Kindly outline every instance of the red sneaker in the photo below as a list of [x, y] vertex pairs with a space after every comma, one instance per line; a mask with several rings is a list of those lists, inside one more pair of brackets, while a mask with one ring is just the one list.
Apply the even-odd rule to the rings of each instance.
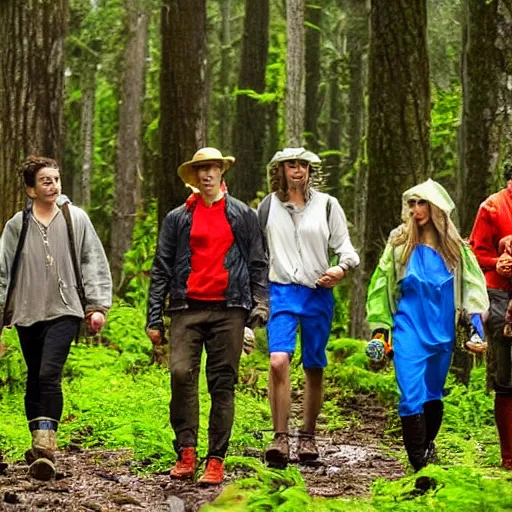
[[181, 479], [192, 478], [194, 475], [196, 467], [196, 453], [194, 447], [187, 447], [183, 448], [178, 457], [178, 460], [174, 467], [171, 469], [170, 476], [172, 478]]
[[208, 460], [206, 469], [204, 475], [197, 481], [201, 485], [216, 485], [222, 483], [224, 476], [224, 467], [223, 460], [215, 457], [210, 457]]

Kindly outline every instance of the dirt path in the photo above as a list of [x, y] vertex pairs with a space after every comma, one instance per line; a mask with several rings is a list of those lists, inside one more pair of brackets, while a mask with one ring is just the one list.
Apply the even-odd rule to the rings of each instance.
[[[225, 486], [201, 488], [192, 483], [171, 481], [167, 474], [154, 474], [148, 477], [134, 475], [130, 450], [104, 451], [79, 450], [57, 453], [57, 464], [60, 472], [56, 481], [45, 483], [36, 481], [27, 477], [27, 467], [21, 464], [9, 466], [5, 474], [0, 477], [0, 511], [85, 512], [127, 511], [178, 512], [197, 511], [203, 504], [214, 500]], [[343, 496], [369, 496], [371, 484], [377, 477], [400, 478], [404, 473], [403, 467], [393, 454], [378, 447], [386, 421], [386, 412], [366, 397], [361, 401], [357, 401], [347, 407], [347, 414], [356, 415], [358, 420], [351, 429], [317, 437], [322, 462], [312, 467], [299, 466], [311, 495], [328, 497]], [[246, 475], [227, 472], [225, 485], [236, 479]], [[297, 463], [293, 438], [291, 456], [292, 463]], [[251, 456], [263, 457], [262, 453], [252, 451]]]

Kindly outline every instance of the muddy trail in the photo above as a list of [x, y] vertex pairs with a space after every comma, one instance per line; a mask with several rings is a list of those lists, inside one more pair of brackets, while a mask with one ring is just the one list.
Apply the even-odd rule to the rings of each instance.
[[[111, 511], [191, 512], [199, 510], [203, 504], [213, 501], [230, 482], [248, 475], [248, 470], [238, 469], [226, 473], [225, 483], [221, 486], [203, 488], [194, 483], [169, 480], [168, 473], [143, 476], [136, 475], [133, 471], [136, 465], [129, 450], [99, 451], [75, 449], [67, 451], [60, 451], [57, 455], [58, 476], [54, 482], [39, 482], [27, 476], [27, 466], [20, 464], [10, 465], [0, 477], [0, 511], [82, 511], [106, 512]], [[352, 428], [318, 436], [317, 441], [320, 453], [320, 461], [314, 466], [299, 466], [295, 451], [295, 438], [291, 440], [291, 462], [299, 467], [307, 485], [308, 491], [312, 496], [337, 497], [369, 496], [372, 482], [378, 477], [395, 479], [404, 476], [404, 469], [393, 453], [399, 446], [388, 451], [379, 447], [386, 424], [386, 411], [374, 400], [365, 397], [350, 404], [344, 411], [357, 419]], [[245, 454], [263, 459], [263, 453], [252, 450]]]

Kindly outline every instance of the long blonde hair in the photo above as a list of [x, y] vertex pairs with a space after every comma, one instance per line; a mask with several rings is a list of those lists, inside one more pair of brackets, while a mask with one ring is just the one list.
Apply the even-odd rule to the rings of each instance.
[[[430, 210], [430, 217], [435, 228], [438, 247], [436, 248], [446, 262], [448, 269], [452, 272], [459, 263], [461, 256], [461, 248], [464, 243], [455, 226], [447, 214], [440, 208], [429, 202]], [[413, 250], [420, 242], [420, 232], [418, 224], [411, 214], [391, 238], [391, 244], [394, 246], [405, 246], [401, 256], [401, 263], [405, 264], [408, 262]]]

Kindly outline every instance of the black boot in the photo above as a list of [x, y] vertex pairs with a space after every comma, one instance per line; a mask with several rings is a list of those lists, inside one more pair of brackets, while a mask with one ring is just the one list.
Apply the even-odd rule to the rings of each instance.
[[443, 417], [443, 402], [440, 400], [435, 400], [424, 403], [424, 409], [426, 429], [425, 449], [426, 453], [425, 455], [427, 463], [437, 463], [437, 455], [434, 441], [439, 431]]
[[418, 471], [426, 465], [425, 450], [426, 431], [425, 414], [417, 414], [410, 416], [402, 416], [401, 418], [404, 444], [408, 455], [409, 460], [415, 471]]

